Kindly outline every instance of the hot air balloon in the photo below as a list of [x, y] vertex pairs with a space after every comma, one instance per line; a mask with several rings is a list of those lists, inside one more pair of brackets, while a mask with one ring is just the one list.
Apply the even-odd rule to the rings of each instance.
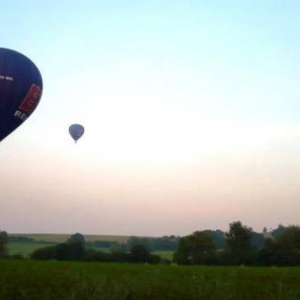
[[78, 124], [72, 124], [69, 128], [69, 132], [72, 138], [73, 138], [76, 144], [77, 140], [81, 138], [84, 133], [84, 127], [82, 125]]
[[5, 138], [25, 121], [33, 112], [36, 108], [41, 98], [43, 84], [41, 75], [38, 69], [32, 61], [21, 53], [5, 48], [0, 48], [0, 142]]

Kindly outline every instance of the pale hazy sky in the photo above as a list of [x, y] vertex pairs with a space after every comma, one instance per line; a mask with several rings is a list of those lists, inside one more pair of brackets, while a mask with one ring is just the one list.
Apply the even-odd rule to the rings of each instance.
[[[1, 47], [14, 49], [28, 56], [40, 69], [44, 84], [43, 96], [37, 109], [27, 121], [0, 144], [0, 228], [10, 233], [70, 233], [162, 236], [166, 234], [185, 235], [197, 230], [210, 229], [228, 230], [228, 223], [239, 220], [257, 231], [282, 225], [299, 224], [300, 208], [300, 0], [110, 0], [28, 0], [11, 0], [1, 3], [0, 14], [1, 26], [0, 35]], [[86, 129], [85, 135], [75, 145], [67, 130], [71, 123], [81, 123]]]

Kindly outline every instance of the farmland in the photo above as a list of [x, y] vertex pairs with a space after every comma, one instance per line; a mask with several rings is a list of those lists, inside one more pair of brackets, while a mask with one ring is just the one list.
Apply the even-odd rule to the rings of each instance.
[[[9, 234], [10, 236], [25, 237], [34, 239], [36, 241], [40, 242], [61, 243], [65, 242], [70, 236], [72, 234], [49, 234], [51, 233], [43, 234], [35, 233], [29, 234], [31, 233], [21, 234], [16, 233], [14, 234]], [[128, 240], [129, 236], [124, 236], [104, 235], [84, 235], [85, 240], [88, 242], [100, 240], [102, 241], [106, 241], [125, 242]]]
[[[37, 249], [42, 248], [49, 246], [53, 246], [58, 243], [50, 242], [9, 242], [8, 245], [8, 253], [11, 255], [21, 255], [25, 257], [28, 257], [33, 251]], [[173, 255], [173, 251], [155, 251], [154, 254], [160, 255], [162, 259], [163, 258], [171, 260]], [[101, 247], [92, 247], [94, 250], [104, 252], [109, 252], [110, 250], [109, 248]]]
[[41, 248], [48, 246], [55, 245], [55, 243], [34, 242], [33, 242], [9, 242], [8, 245], [8, 253], [11, 255], [21, 255], [25, 257], [26, 257], [35, 250]]
[[165, 299], [242, 299], [287, 300], [300, 299], [300, 268], [261, 268], [239, 267], [214, 267], [131, 264], [73, 262], [43, 261], [23, 260], [0, 260], [0, 300], [12, 299], [27, 300], [43, 299], [48, 300], [71, 299], [75, 300], [94, 299]]
[[[21, 237], [29, 239], [33, 239], [33, 241], [27, 240], [29, 241], [12, 241], [8, 243], [8, 251], [10, 255], [14, 255], [18, 254], [26, 257], [35, 250], [41, 248], [48, 246], [52, 246], [59, 243], [63, 243], [67, 241], [71, 234], [10, 234], [11, 237]], [[85, 235], [84, 237], [87, 242], [91, 242], [99, 240], [103, 241], [107, 241], [126, 242], [129, 238], [126, 236], [117, 236], [95, 235]], [[101, 248], [99, 247], [95, 250], [102, 251], [109, 251], [109, 248]]]
[[[8, 253], [11, 255], [21, 255], [27, 258], [35, 249], [43, 248], [49, 246], [53, 246], [59, 243], [63, 243], [67, 241], [71, 234], [10, 234], [10, 236], [14, 237], [22, 237], [24, 238], [33, 239], [32, 241], [28, 240], [22, 241], [10, 241], [8, 244]], [[127, 236], [119, 236], [97, 235], [85, 235], [84, 237], [87, 242], [102, 241], [117, 242], [122, 243], [127, 241], [129, 237]], [[173, 251], [155, 251], [154, 253], [162, 257], [163, 258], [171, 260], [173, 255]], [[110, 247], [90, 247], [97, 251], [108, 252], [110, 251]]]
[[[0, 260], [0, 300], [10, 299], [27, 300], [43, 299], [50, 300], [69, 299], [73, 300], [96, 299], [161, 299], [165, 300], [172, 299], [238, 299], [245, 300], [249, 299], [280, 300], [300, 299], [300, 267], [281, 268], [277, 267], [242, 267], [202, 266], [198, 265], [186, 266], [171, 264], [119, 263], [113, 262], [69, 261], [53, 260], [41, 261], [30, 259], [10, 259]], [[26, 258], [35, 249], [66, 242], [71, 235], [52, 235], [48, 234], [34, 235], [25, 234], [24, 238], [11, 240], [8, 244], [9, 254], [21, 254]], [[169, 251], [159, 251], [155, 253], [171, 260], [173, 252]], [[85, 236], [86, 241], [94, 241], [105, 240], [104, 236]], [[121, 239], [117, 237], [107, 236], [106, 241], [126, 241], [125, 236]], [[98, 251], [109, 251], [109, 248], [99, 248]]]

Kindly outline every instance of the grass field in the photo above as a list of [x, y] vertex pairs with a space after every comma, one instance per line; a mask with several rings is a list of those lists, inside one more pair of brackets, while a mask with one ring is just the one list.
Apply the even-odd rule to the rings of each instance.
[[20, 254], [26, 257], [35, 250], [39, 248], [47, 247], [48, 246], [55, 245], [55, 243], [51, 244], [52, 243], [45, 243], [39, 242], [41, 243], [22, 242], [9, 242], [8, 245], [8, 251], [10, 255]]
[[105, 299], [109, 300], [128, 299], [134, 300], [157, 299], [167, 300], [174, 299], [231, 300], [229, 299], [252, 300], [289, 300], [300, 299], [300, 268], [265, 268], [231, 267], [214, 267], [155, 265], [115, 264], [46, 261], [44, 262], [28, 260], [1, 260], [0, 265], [0, 300], [16, 299], [21, 300], [86, 300]]

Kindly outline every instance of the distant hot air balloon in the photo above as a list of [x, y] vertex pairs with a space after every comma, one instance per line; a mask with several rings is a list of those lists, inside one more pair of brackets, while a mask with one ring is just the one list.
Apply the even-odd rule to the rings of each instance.
[[69, 132], [71, 136], [75, 141], [75, 144], [79, 138], [80, 139], [84, 133], [84, 127], [82, 125], [78, 124], [72, 124], [69, 128]]
[[36, 108], [41, 98], [43, 85], [41, 74], [33, 62], [28, 58], [22, 54], [13, 50], [4, 48], [0, 48], [0, 142], [24, 122], [32, 113]]

